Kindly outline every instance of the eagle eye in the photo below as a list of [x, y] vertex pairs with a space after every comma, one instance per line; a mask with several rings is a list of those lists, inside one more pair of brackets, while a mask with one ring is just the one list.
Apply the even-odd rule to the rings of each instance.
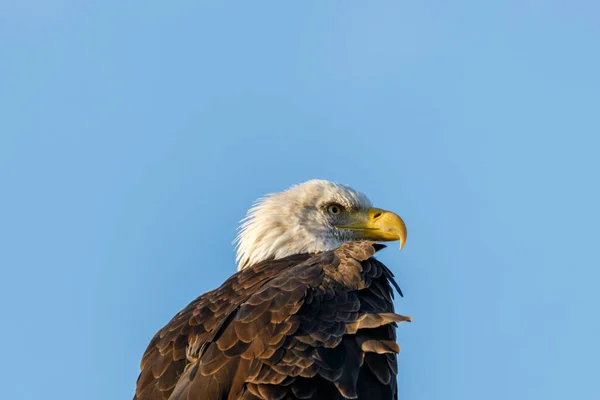
[[331, 215], [335, 215], [333, 216], [339, 215], [344, 211], [344, 207], [338, 204], [336, 204], [335, 203], [327, 206], [327, 212]]

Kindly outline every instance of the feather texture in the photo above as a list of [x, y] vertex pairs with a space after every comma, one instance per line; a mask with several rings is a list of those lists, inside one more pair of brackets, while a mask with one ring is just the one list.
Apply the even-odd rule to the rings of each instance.
[[394, 313], [392, 286], [397, 287], [391, 272], [372, 256], [382, 247], [370, 242], [348, 242], [334, 250], [315, 254], [292, 255], [278, 260], [264, 261], [239, 271], [217, 289], [206, 293], [192, 302], [154, 336], [143, 357], [134, 400], [262, 399], [267, 400], [294, 399], [397, 399], [396, 376], [396, 323], [411, 320]]

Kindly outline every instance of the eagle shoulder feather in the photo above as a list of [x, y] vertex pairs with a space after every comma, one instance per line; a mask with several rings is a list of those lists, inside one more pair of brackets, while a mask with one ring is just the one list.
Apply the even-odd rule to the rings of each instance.
[[372, 255], [383, 246], [368, 242], [348, 242], [334, 250], [315, 254], [302, 254], [258, 263], [235, 274], [220, 287], [197, 298], [179, 313], [153, 337], [143, 357], [134, 400], [223, 399], [327, 399], [360, 398], [387, 399], [396, 398], [396, 354], [399, 350], [395, 340], [395, 323], [410, 320], [394, 313], [392, 285], [398, 287], [391, 272]]

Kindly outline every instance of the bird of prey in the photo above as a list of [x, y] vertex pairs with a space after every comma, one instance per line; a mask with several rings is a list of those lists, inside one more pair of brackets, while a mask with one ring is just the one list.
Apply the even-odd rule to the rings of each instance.
[[260, 199], [249, 211], [236, 238], [238, 270], [218, 288], [201, 295], [181, 311], [154, 336], [143, 355], [134, 400], [199, 400], [361, 399], [378, 400], [397, 399], [397, 356], [396, 325], [411, 318], [394, 313], [393, 287], [402, 295], [391, 271], [373, 256], [385, 246], [376, 242], [399, 240], [401, 249], [408, 233], [403, 220], [393, 212], [373, 207], [366, 195], [347, 186], [323, 180], [312, 180]]

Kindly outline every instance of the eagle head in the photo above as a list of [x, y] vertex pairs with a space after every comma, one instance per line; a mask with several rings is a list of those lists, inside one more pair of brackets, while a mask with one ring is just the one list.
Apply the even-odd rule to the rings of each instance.
[[264, 260], [279, 259], [290, 255], [304, 253], [315, 253], [335, 249], [345, 242], [359, 240], [382, 241], [400, 241], [400, 249], [404, 246], [407, 235], [406, 227], [402, 219], [395, 213], [374, 207], [366, 195], [347, 186], [324, 180], [310, 180], [281, 192], [268, 195], [258, 200], [243, 219], [236, 239], [238, 270], [243, 269]]

